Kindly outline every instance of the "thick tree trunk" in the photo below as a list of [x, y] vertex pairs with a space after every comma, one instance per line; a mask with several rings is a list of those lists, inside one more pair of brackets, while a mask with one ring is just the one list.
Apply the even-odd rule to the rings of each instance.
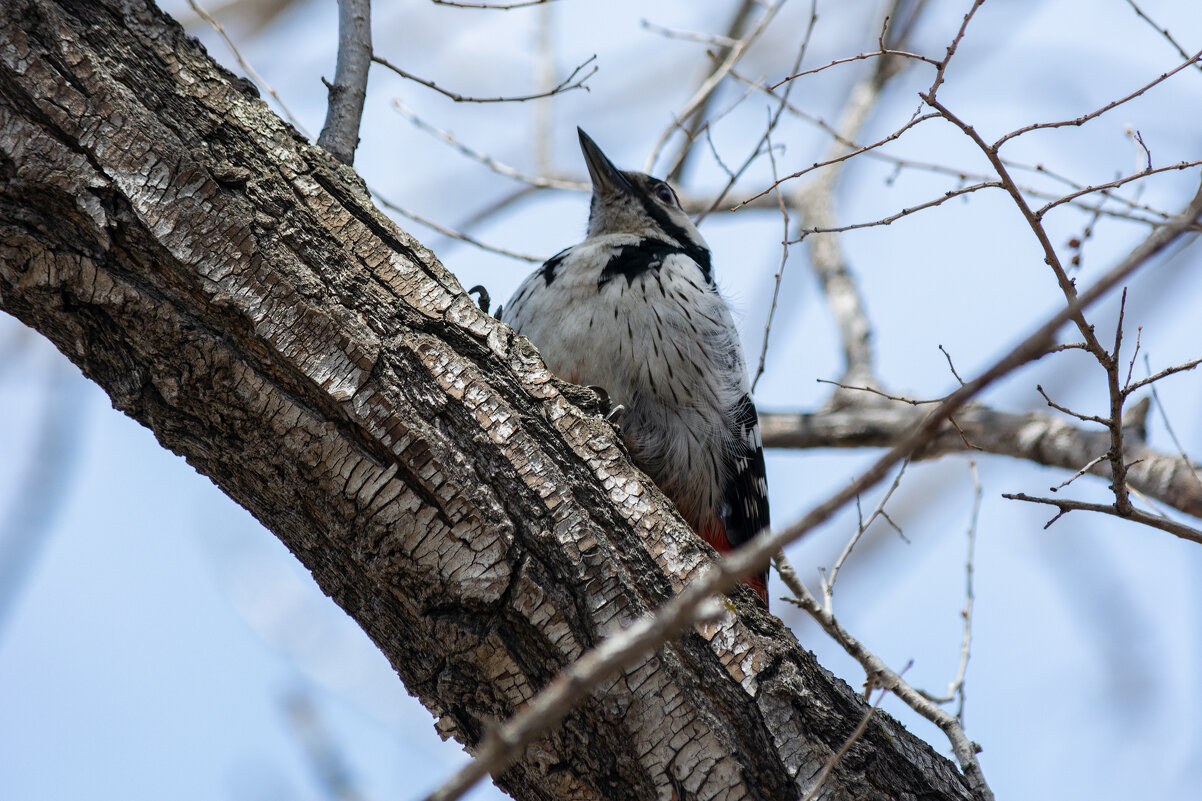
[[[436, 715], [438, 729], [471, 747], [571, 660], [611, 631], [658, 605], [706, 564], [711, 555], [628, 460], [609, 425], [569, 403], [570, 388], [552, 379], [528, 344], [476, 308], [431, 253], [376, 211], [355, 174], [301, 139], [157, 9], [137, 0], [7, 0], [0, 25], [0, 306], [48, 337], [127, 412], [273, 530], [382, 649], [408, 687]], [[796, 797], [861, 720], [863, 706], [853, 691], [819, 667], [775, 618], [757, 611], [742, 590], [731, 613], [616, 677], [497, 779], [508, 792], [522, 799], [786, 799]], [[822, 798], [968, 798], [966, 784], [953, 765], [880, 713], [828, 779]]]

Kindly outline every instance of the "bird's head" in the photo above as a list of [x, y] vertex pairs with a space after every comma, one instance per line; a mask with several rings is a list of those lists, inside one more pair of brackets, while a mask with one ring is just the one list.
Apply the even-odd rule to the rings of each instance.
[[578, 128], [580, 144], [591, 179], [593, 189], [588, 228], [589, 237], [606, 234], [625, 233], [666, 241], [692, 253], [703, 254], [708, 265], [708, 246], [681, 206], [674, 190], [666, 182], [643, 173], [619, 170], [585, 132]]

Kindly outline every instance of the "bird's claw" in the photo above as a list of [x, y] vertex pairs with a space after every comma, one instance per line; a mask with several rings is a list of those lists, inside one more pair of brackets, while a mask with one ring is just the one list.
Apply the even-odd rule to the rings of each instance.
[[620, 429], [620, 422], [626, 411], [626, 407], [622, 404], [612, 405], [611, 398], [607, 390], [603, 387], [596, 385], [589, 385], [585, 387], [595, 393], [598, 398], [598, 409], [607, 410], [598, 416]]
[[627, 410], [624, 405], [618, 404], [611, 409], [607, 415], [603, 418], [617, 429], [621, 430], [621, 422], [624, 417]]
[[[468, 290], [469, 296], [479, 294], [478, 306], [485, 314], [489, 313], [491, 302], [489, 293], [483, 285], [475, 285]], [[498, 316], [500, 313], [500, 307], [498, 307]]]

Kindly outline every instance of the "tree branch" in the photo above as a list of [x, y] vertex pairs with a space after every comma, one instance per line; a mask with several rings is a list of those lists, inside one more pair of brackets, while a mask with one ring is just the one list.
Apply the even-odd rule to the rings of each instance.
[[1142, 95], [1154, 87], [1164, 82], [1169, 78], [1192, 65], [1198, 64], [1202, 56], [1202, 51], [1199, 51], [1171, 70], [1160, 75], [1139, 88], [1093, 111], [1072, 119], [1027, 125], [1003, 135], [990, 148], [997, 150], [1007, 141], [1033, 131], [1052, 129], [1069, 126], [1078, 127], [1099, 116]]
[[1055, 506], [1059, 512], [1044, 527], [1045, 529], [1068, 512], [1078, 510], [1098, 512], [1118, 517], [1171, 533], [1183, 539], [1202, 544], [1202, 531], [1182, 524], [1162, 516], [1148, 513], [1132, 507], [1125, 511], [1120, 511], [1116, 504], [1101, 504], [1085, 502], [1064, 498], [1045, 498], [1035, 497], [1022, 493], [1005, 493], [1002, 498]]
[[344, 164], [351, 165], [359, 142], [359, 128], [366, 96], [366, 89], [372, 57], [370, 0], [338, 0], [339, 18], [339, 42], [334, 83], [328, 84], [329, 100], [326, 120], [317, 143]]
[[593, 63], [598, 57], [594, 54], [573, 69], [571, 73], [557, 84], [548, 89], [525, 95], [513, 96], [478, 97], [463, 95], [440, 87], [432, 81], [420, 77], [408, 72], [379, 56], [373, 56], [372, 61], [380, 64], [402, 77], [427, 87], [457, 102], [480, 103], [500, 103], [523, 102], [548, 97], [576, 89], [588, 90], [585, 82], [597, 72], [597, 66]]
[[[975, 403], [955, 414], [955, 428], [948, 423], [928, 446], [916, 455], [916, 459], [930, 459], [948, 454], [977, 450], [1076, 472], [1110, 447], [1109, 432], [1080, 429], [1058, 418], [1038, 413], [1018, 414], [997, 411]], [[810, 413], [759, 413], [764, 447], [804, 449], [825, 448], [892, 447], [927, 416], [925, 410], [898, 403], [861, 404]], [[1142, 443], [1127, 447], [1129, 484], [1139, 491], [1192, 516], [1202, 518], [1202, 485], [1195, 478], [1191, 464], [1177, 455], [1159, 452]], [[1094, 464], [1089, 473], [1109, 479], [1108, 464]]]

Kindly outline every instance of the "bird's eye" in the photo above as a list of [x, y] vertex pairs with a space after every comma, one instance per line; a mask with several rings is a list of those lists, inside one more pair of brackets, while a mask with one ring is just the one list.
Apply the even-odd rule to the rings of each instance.
[[671, 206], [675, 205], [676, 201], [675, 196], [671, 188], [665, 183], [661, 183], [656, 186], [654, 192], [657, 198], [666, 205]]

